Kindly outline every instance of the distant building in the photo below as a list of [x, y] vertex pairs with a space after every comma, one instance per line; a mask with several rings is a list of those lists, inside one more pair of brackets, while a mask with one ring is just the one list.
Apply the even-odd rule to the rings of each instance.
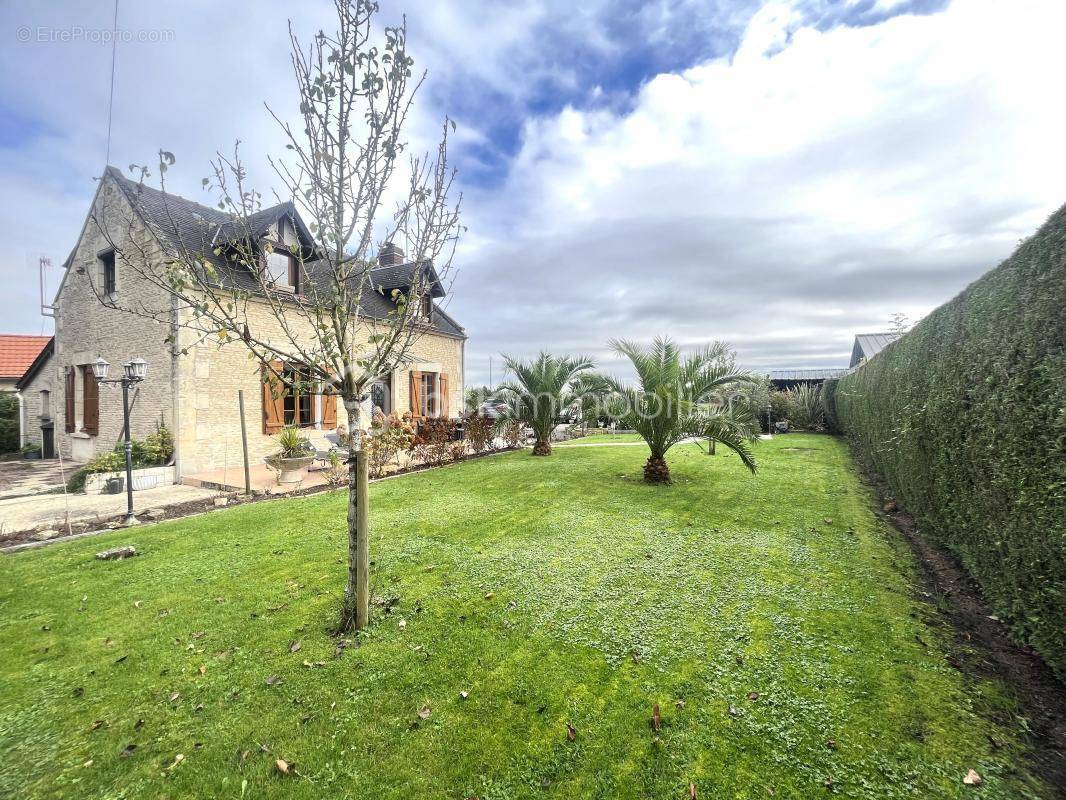
[[900, 337], [901, 333], [888, 332], [857, 334], [853, 346], [849, 368], [809, 368], [774, 370], [769, 371], [768, 376], [773, 389], [783, 390], [794, 388], [800, 385], [818, 386], [826, 380], [840, 378], [847, 374], [870, 359], [886, 346]]
[[790, 389], [802, 384], [813, 385], [819, 385], [828, 379], [844, 377], [850, 370], [843, 368], [811, 368], [805, 369], [771, 370], [768, 374], [772, 387], [779, 390]]
[[856, 335], [849, 367], [855, 368], [871, 358], [889, 344], [899, 338], [903, 334], [892, 332], [881, 332]]

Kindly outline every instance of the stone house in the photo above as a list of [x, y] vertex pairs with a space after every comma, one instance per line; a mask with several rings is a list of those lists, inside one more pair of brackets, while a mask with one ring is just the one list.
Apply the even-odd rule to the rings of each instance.
[[[112, 449], [122, 436], [121, 389], [97, 383], [90, 365], [100, 356], [112, 365], [112, 375], [137, 356], [149, 362], [147, 378], [131, 392], [131, 435], [141, 439], [164, 424], [174, 435], [178, 476], [241, 465], [242, 455], [238, 392], [243, 393], [250, 462], [256, 463], [277, 449], [272, 437], [285, 425], [299, 425], [313, 437], [347, 424], [344, 407], [324, 389], [285, 389], [279, 396], [266, 370], [251, 358], [241, 342], [203, 341], [182, 325], [185, 314], [164, 290], [117, 263], [111, 243], [124, 247], [128, 236], [157, 258], [173, 251], [159, 230], [175, 231], [204, 248], [203, 230], [220, 231], [230, 219], [218, 210], [133, 182], [109, 166], [101, 180], [55, 297], [55, 335], [50, 352], [27, 372], [18, 384], [25, 399], [26, 440], [39, 445], [53, 428], [55, 447], [64, 458], [80, 462]], [[417, 418], [458, 415], [463, 405], [465, 331], [439, 305], [446, 292], [435, 279], [424, 312], [425, 325], [406, 364], [372, 387], [372, 404], [385, 412], [411, 412]], [[254, 215], [255, 233], [264, 240], [304, 248], [312, 246], [306, 227], [291, 203], [283, 203]], [[433, 267], [406, 262], [400, 249], [389, 245], [378, 255], [379, 265], [371, 274], [375, 286], [403, 289], [419, 271]], [[278, 319], [263, 300], [251, 299], [247, 303], [246, 322], [259, 338], [279, 346], [285, 341]], [[389, 292], [364, 292], [363, 314], [368, 330], [393, 307]], [[171, 309], [170, 315], [148, 318], [101, 304], [97, 289], [130, 304]], [[296, 294], [311, 276], [299, 274], [305, 261], [291, 257], [277, 272]], [[285, 320], [300, 338], [313, 336], [308, 322], [295, 314]], [[297, 359], [273, 364], [281, 374], [298, 374], [301, 366]], [[125, 220], [112, 228], [108, 220]]]

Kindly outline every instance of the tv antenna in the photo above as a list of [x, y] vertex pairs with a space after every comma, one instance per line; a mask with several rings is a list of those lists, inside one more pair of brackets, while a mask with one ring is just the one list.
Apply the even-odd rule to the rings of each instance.
[[55, 318], [55, 310], [54, 305], [48, 304], [45, 299], [46, 279], [46, 272], [52, 265], [51, 259], [43, 255], [38, 258], [39, 275], [40, 297], [40, 306], [42, 316]]

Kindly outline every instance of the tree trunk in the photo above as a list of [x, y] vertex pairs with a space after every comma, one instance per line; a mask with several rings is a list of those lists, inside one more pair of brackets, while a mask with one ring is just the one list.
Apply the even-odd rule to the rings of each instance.
[[664, 457], [653, 455], [648, 458], [644, 468], [644, 478], [645, 482], [654, 484], [671, 483], [671, 477], [669, 468]]
[[551, 454], [552, 449], [549, 441], [538, 439], [535, 443], [532, 451], [532, 455], [537, 456], [547, 456]]
[[347, 520], [348, 526], [348, 575], [341, 614], [339, 630], [343, 632], [365, 628], [369, 618], [369, 530], [368, 465], [366, 452], [361, 446], [361, 432], [359, 428], [359, 402], [345, 399], [345, 406], [348, 416], [348, 424], [351, 437], [349, 464], [349, 490]]
[[713, 438], [708, 438], [708, 455], [711, 456], [715, 455], [715, 448], [716, 440]]

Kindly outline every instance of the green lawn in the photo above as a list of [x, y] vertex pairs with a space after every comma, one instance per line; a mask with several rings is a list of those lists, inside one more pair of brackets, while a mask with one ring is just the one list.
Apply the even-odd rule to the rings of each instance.
[[[682, 798], [694, 782], [701, 798], [922, 798], [1050, 796], [1024, 770], [1022, 730], [1002, 689], [961, 675], [944, 661], [946, 632], [927, 623], [933, 610], [915, 597], [913, 559], [894, 534], [877, 520], [842, 443], [828, 437], [794, 435], [759, 443], [760, 475], [752, 478], [731, 453], [708, 457], [691, 444], [670, 452], [675, 485], [649, 488], [639, 481], [645, 454], [639, 447], [560, 448], [548, 459], [515, 452], [373, 485], [374, 592], [399, 601], [355, 646], [338, 654], [328, 633], [343, 585], [343, 494], [273, 501], [3, 557], [0, 632], [0, 796], [96, 798], [510, 798], [515, 797]], [[133, 542], [144, 554], [126, 562], [94, 561], [94, 551]], [[980, 790], [962, 785], [969, 767], [985, 777]], [[273, 766], [279, 756], [300, 773], [281, 776]], [[652, 706], [661, 707], [661, 731], [651, 728]]]
[[553, 443], [553, 447], [558, 446], [567, 446], [573, 444], [590, 444], [613, 443], [638, 443], [643, 441], [639, 435], [630, 433], [621, 433], [619, 434], [590, 434], [584, 437], [557, 443]]

